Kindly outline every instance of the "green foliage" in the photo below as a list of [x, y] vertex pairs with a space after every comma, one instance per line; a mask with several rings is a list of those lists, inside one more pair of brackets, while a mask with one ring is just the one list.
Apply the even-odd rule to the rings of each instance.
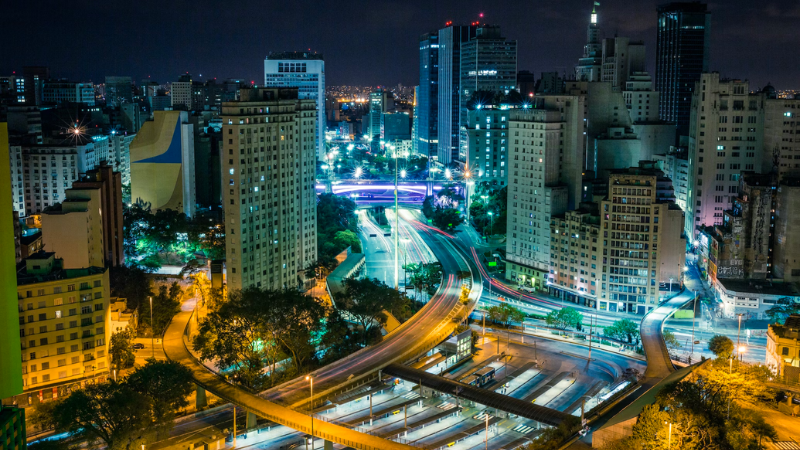
[[120, 265], [122, 266], [111, 267], [109, 271], [111, 290], [111, 295], [117, 297], [127, 299], [127, 307], [136, 310], [139, 306], [147, 301], [147, 297], [153, 295], [150, 281], [145, 270], [138, 266]]
[[429, 219], [433, 218], [435, 212], [434, 201], [434, 196], [426, 196], [423, 202], [422, 207], [422, 211], [425, 217]]
[[732, 340], [726, 336], [722, 335], [716, 335], [708, 340], [708, 349], [713, 353], [719, 358], [724, 359], [730, 358], [734, 350], [734, 345]]
[[188, 406], [189, 402], [187, 398], [194, 390], [194, 384], [192, 380], [192, 373], [190, 369], [175, 361], [158, 361], [150, 358], [145, 365], [136, 369], [125, 381], [133, 390], [147, 397], [150, 401], [152, 418], [158, 426], [158, 435], [162, 436], [170, 431], [174, 424], [174, 419], [177, 411]]
[[765, 312], [773, 323], [783, 324], [788, 316], [800, 313], [800, 304], [796, 303], [789, 299], [780, 299], [778, 304], [770, 308]]
[[436, 193], [436, 197], [437, 203], [440, 207], [445, 208], [450, 208], [458, 201], [463, 200], [463, 196], [462, 196], [455, 190], [451, 187], [448, 186], [443, 188]]
[[[294, 289], [271, 291], [253, 287], [233, 292], [226, 301], [204, 318], [192, 343], [194, 350], [200, 354], [202, 360], [214, 360], [224, 372], [230, 372], [235, 380], [242, 385], [255, 391], [276, 383], [283, 374], [299, 373], [313, 361], [318, 336], [324, 329], [324, 319], [328, 311], [322, 304]], [[292, 365], [282, 368], [284, 373], [278, 373], [276, 363], [288, 357]], [[269, 373], [263, 373], [265, 368], [269, 368]]]
[[[357, 238], [357, 228], [358, 220], [355, 214], [356, 204], [350, 198], [331, 194], [323, 194], [318, 196], [317, 211], [317, 230], [318, 256], [320, 264], [327, 267], [333, 267], [336, 256], [349, 246], [353, 246], [353, 251], [361, 252], [360, 242]], [[338, 234], [349, 230], [350, 233]]]
[[603, 334], [608, 337], [633, 344], [638, 344], [640, 340], [640, 336], [639, 325], [631, 319], [621, 319], [616, 321], [610, 326], [604, 327]]
[[[482, 183], [477, 185], [475, 192], [471, 197], [470, 212], [470, 218], [478, 232], [485, 235], [505, 234], [507, 227], [507, 186], [500, 189], [494, 189], [490, 184]], [[488, 197], [484, 200], [482, 196]], [[493, 212], [491, 216], [487, 213]]]
[[133, 345], [134, 333], [130, 326], [122, 330], [113, 333], [110, 340], [111, 347], [110, 352], [112, 366], [120, 370], [133, 366], [135, 359], [135, 355], [132, 346]]
[[177, 282], [173, 282], [168, 288], [166, 285], [160, 285], [158, 289], [158, 294], [152, 296], [152, 323], [150, 322], [151, 318], [150, 312], [150, 303], [149, 299], [142, 304], [140, 310], [140, 319], [141, 323], [147, 323], [154, 335], [161, 335], [164, 331], [171, 320], [180, 310], [180, 301], [182, 297], [182, 290], [180, 286]]
[[681, 348], [681, 344], [672, 332], [668, 330], [663, 330], [662, 334], [667, 348], [669, 351], [673, 352], [678, 349]]
[[551, 427], [544, 429], [542, 433], [537, 436], [533, 441], [524, 448], [526, 450], [556, 450], [562, 448], [563, 443], [575, 433], [576, 429], [580, 424], [580, 419], [573, 416], [569, 416], [557, 427]]
[[360, 279], [351, 278], [345, 281], [345, 294], [337, 298], [337, 305], [343, 310], [349, 313], [352, 317], [361, 327], [363, 331], [363, 344], [368, 344], [373, 340], [380, 337], [379, 329], [386, 324], [387, 317], [384, 311], [389, 311], [399, 319], [409, 317], [408, 311], [410, 307], [410, 302], [406, 297], [379, 280], [366, 278]]
[[519, 309], [507, 303], [503, 302], [498, 305], [494, 305], [487, 308], [487, 314], [489, 319], [495, 322], [498, 322], [507, 327], [512, 323], [522, 323], [526, 315]]
[[436, 208], [432, 219], [435, 226], [444, 231], [450, 231], [465, 221], [464, 217], [456, 209], [450, 208], [445, 209], [441, 208]]
[[148, 427], [153, 424], [150, 404], [147, 397], [133, 389], [124, 382], [109, 382], [90, 385], [67, 396], [41, 405], [33, 419], [35, 423], [47, 427], [52, 427], [58, 432], [68, 432], [78, 441], [87, 440], [90, 448], [99, 447], [101, 442], [111, 450], [138, 450], [143, 445], [153, 441], [152, 430]]
[[565, 307], [558, 310], [554, 310], [547, 314], [545, 320], [548, 326], [559, 329], [564, 330], [570, 327], [574, 327], [579, 331], [581, 330], [583, 318], [582, 314], [578, 312], [575, 308], [569, 307]]
[[407, 265], [409, 273], [409, 283], [414, 286], [417, 290], [425, 292], [432, 296], [435, 292], [435, 286], [441, 282], [442, 272], [441, 265], [437, 263], [427, 264], [422, 264], [412, 263]]

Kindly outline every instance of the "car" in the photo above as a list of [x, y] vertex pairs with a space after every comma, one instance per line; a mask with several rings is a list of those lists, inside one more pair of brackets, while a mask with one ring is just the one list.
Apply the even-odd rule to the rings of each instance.
[[146, 346], [142, 343], [134, 343], [132, 347], [134, 348], [132, 349], [144, 349], [145, 347]]

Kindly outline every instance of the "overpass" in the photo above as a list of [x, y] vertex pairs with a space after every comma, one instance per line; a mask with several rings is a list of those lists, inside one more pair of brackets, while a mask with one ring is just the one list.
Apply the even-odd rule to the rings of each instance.
[[[317, 179], [316, 186], [317, 193], [325, 192], [340, 195], [349, 195], [353, 193], [370, 194], [376, 195], [381, 194], [391, 194], [393, 199], [394, 185], [394, 180], [373, 180], [351, 179], [328, 179], [323, 178]], [[419, 196], [424, 199], [425, 196], [432, 195], [442, 189], [443, 183], [439, 181], [420, 180], [414, 181], [398, 181], [398, 190], [400, 194]]]
[[[315, 400], [325, 398], [346, 386], [370, 381], [380, 375], [377, 371], [390, 364], [406, 361], [428, 350], [449, 336], [458, 324], [469, 315], [481, 293], [482, 285], [464, 257], [456, 251], [445, 235], [428, 231], [423, 238], [442, 264], [444, 275], [440, 290], [417, 314], [388, 335], [378, 344], [368, 347], [312, 373], [315, 386]], [[231, 384], [198, 361], [188, 350], [188, 338], [194, 309], [181, 312], [173, 319], [164, 336], [163, 345], [166, 356], [189, 367], [198, 386], [198, 401], [208, 391], [248, 411], [248, 422], [258, 416], [312, 436], [311, 416], [299, 412], [293, 408], [307, 406], [308, 383], [301, 377], [257, 395], [248, 392]], [[411, 449], [409, 445], [382, 438], [316, 419], [313, 429], [313, 436], [326, 441], [326, 448], [335, 443], [358, 449], [371, 450]], [[471, 273], [473, 288], [467, 305], [459, 303], [460, 288], [459, 273]]]

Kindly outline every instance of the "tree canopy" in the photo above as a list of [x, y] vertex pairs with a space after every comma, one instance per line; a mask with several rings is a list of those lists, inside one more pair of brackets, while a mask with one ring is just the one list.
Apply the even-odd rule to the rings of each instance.
[[605, 336], [632, 344], [638, 345], [640, 338], [639, 324], [630, 319], [621, 319], [616, 321], [610, 326], [604, 327], [603, 332], [604, 336]]
[[724, 359], [730, 358], [734, 350], [734, 345], [732, 340], [726, 336], [722, 335], [714, 335], [708, 342], [708, 348], [713, 354], [719, 358]]
[[554, 310], [547, 314], [545, 320], [548, 326], [559, 329], [564, 330], [570, 327], [575, 327], [579, 332], [582, 328], [583, 315], [574, 308], [570, 307], [565, 307], [558, 310]]
[[351, 245], [353, 252], [361, 252], [361, 244], [357, 237], [358, 227], [358, 219], [355, 214], [356, 204], [347, 197], [330, 194], [322, 194], [318, 196], [317, 211], [317, 228], [318, 258], [321, 265], [328, 267], [335, 266], [334, 257]]

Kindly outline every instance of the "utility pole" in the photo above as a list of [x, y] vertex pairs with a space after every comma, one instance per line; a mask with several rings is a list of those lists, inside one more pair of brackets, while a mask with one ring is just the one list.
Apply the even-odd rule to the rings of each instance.
[[155, 359], [154, 354], [154, 330], [153, 317], [152, 296], [149, 297], [150, 306], [150, 310], [151, 320], [150, 324], [151, 328], [151, 342], [152, 354], [152, 358]]
[[689, 363], [691, 364], [691, 362], [693, 358], [693, 350], [695, 339], [695, 327], [696, 305], [696, 300], [697, 298], [696, 291], [693, 291], [694, 298], [693, 305], [693, 309], [692, 330], [692, 335], [691, 354]]

